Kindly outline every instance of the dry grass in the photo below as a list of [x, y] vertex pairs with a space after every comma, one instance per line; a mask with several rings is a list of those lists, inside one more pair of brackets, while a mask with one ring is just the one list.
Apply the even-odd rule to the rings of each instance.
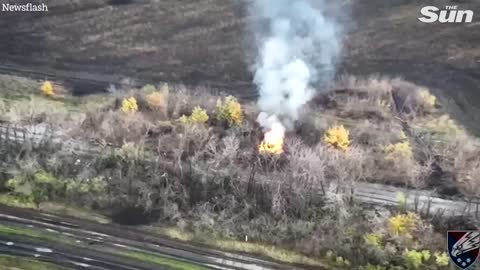
[[333, 93], [330, 98], [331, 100], [345, 117], [365, 118], [376, 117], [383, 119], [388, 118], [392, 113], [392, 107], [394, 103], [392, 96], [394, 80], [387, 78], [382, 78], [370, 77], [365, 79], [352, 76], [343, 76], [338, 81], [336, 85], [336, 89], [341, 89], [345, 92]]
[[338, 81], [336, 85], [336, 89], [343, 89], [338, 93], [333, 93], [331, 99], [347, 117], [355, 117], [359, 118], [372, 117], [376, 117], [382, 119], [390, 118], [394, 115], [400, 115], [404, 117], [413, 118], [417, 116], [422, 116], [434, 112], [437, 105], [436, 97], [431, 94], [427, 88], [413, 84], [400, 78], [394, 78], [375, 76], [366, 77], [366, 78], [351, 76], [343, 76]]
[[455, 173], [456, 179], [462, 192], [472, 198], [480, 196], [480, 181], [478, 177], [480, 174], [480, 141], [476, 140], [459, 140], [456, 144], [456, 148], [453, 153], [453, 172]]
[[193, 232], [189, 232], [177, 227], [172, 227], [164, 228], [155, 226], [155, 227], [150, 226], [144, 229], [146, 230], [160, 235], [169, 237], [173, 239], [191, 243], [197, 243], [210, 246], [211, 247], [227, 251], [238, 252], [257, 255], [270, 258], [280, 262], [294, 264], [299, 264], [323, 267], [328, 267], [328, 269], [339, 269], [329, 263], [325, 260], [321, 260], [316, 258], [312, 258], [289, 250], [280, 248], [272, 245], [268, 245], [259, 243], [249, 242], [247, 237], [246, 241], [231, 239], [221, 238], [215, 235], [201, 233], [197, 234]]
[[148, 121], [140, 114], [122, 114], [117, 111], [108, 111], [104, 113], [100, 113], [97, 111], [87, 113], [87, 117], [81, 126], [77, 131], [82, 133], [76, 133], [83, 135], [91, 140], [107, 142], [114, 145], [122, 145], [129, 142], [135, 142], [140, 143], [152, 128], [152, 124]]
[[393, 122], [374, 123], [373, 121], [369, 120], [365, 120], [357, 123], [351, 130], [351, 137], [354, 138], [355, 142], [361, 145], [375, 147], [388, 144], [392, 142], [396, 142], [401, 140], [403, 132], [402, 127], [399, 123]]
[[[54, 171], [63, 177], [76, 179], [80, 175], [102, 176], [109, 182], [108, 203], [114, 208], [138, 207], [158, 215], [161, 222], [168, 224], [186, 224], [195, 233], [215, 233], [222, 239], [242, 239], [247, 234], [250, 242], [275, 244], [280, 247], [294, 247], [307, 255], [323, 256], [328, 249], [334, 249], [336, 253], [346, 256], [354, 263], [364, 264], [371, 255], [360, 256], [353, 251], [362, 248], [363, 240], [352, 243], [348, 242], [354, 236], [363, 239], [362, 233], [368, 228], [368, 222], [355, 214], [362, 212], [345, 195], [342, 190], [357, 181], [370, 181], [392, 183], [419, 188], [424, 187], [432, 173], [432, 159], [447, 155], [457, 159], [445, 161], [456, 177], [458, 185], [464, 194], [474, 195], [467, 190], [474, 187], [471, 176], [476, 173], [479, 164], [474, 158], [477, 152], [469, 153], [464, 148], [462, 154], [432, 152], [436, 145], [428, 136], [418, 136], [416, 128], [408, 126], [412, 122], [418, 123], [427, 118], [420, 113], [409, 114], [392, 110], [386, 119], [363, 116], [363, 122], [340, 117], [341, 112], [321, 103], [305, 109], [295, 128], [286, 133], [285, 152], [281, 155], [258, 155], [258, 147], [262, 134], [255, 120], [258, 108], [251, 104], [241, 105], [245, 118], [242, 126], [220, 125], [210, 119], [203, 124], [186, 125], [177, 120], [181, 113], [191, 113], [197, 105], [205, 108], [209, 115], [215, 112], [218, 96], [211, 94], [191, 93], [184, 89], [169, 90], [166, 113], [159, 114], [145, 102], [148, 93], [130, 90], [118, 95], [120, 101], [125, 97], [135, 96], [138, 101], [138, 112], [124, 114], [119, 108], [111, 105], [88, 112], [77, 136], [119, 146], [120, 150], [97, 157], [90, 157], [80, 172], [70, 169]], [[226, 248], [256, 252], [292, 261], [301, 260], [295, 255], [284, 255], [282, 249], [269, 252], [266, 245], [242, 245], [226, 240], [211, 244]], [[323, 139], [329, 127], [343, 124], [350, 132], [347, 152], [329, 146]], [[370, 82], [378, 90], [368, 90], [368, 82], [362, 95], [341, 93], [360, 97], [369, 91], [383, 92], [386, 87], [381, 80]], [[375, 100], [383, 100], [383, 95], [373, 94]]]
[[[106, 97], [96, 96], [86, 97], [74, 102], [66, 96], [63, 100], [49, 100], [34, 95], [28, 103], [23, 99], [13, 101], [13, 106], [4, 102], [0, 105], [3, 119], [16, 122], [31, 123], [47, 122], [68, 130], [79, 138], [83, 137], [103, 146], [111, 144], [120, 146], [126, 143], [142, 144], [167, 158], [175, 157], [177, 164], [201, 150], [210, 142], [220, 141], [225, 136], [240, 136], [238, 140], [241, 147], [251, 150], [261, 137], [261, 133], [257, 129], [255, 121], [259, 109], [252, 103], [241, 104], [241, 109], [245, 119], [243, 126], [229, 129], [212, 118], [218, 110], [217, 104], [221, 96], [201, 89], [188, 89], [180, 85], [164, 85], [158, 87], [150, 86], [139, 89], [121, 89], [112, 96]], [[371, 172], [361, 177], [352, 177], [372, 181], [404, 184], [415, 187], [423, 187], [427, 182], [432, 156], [424, 157], [426, 146], [434, 143], [419, 142], [420, 138], [450, 140], [468, 136], [462, 128], [440, 111], [436, 100], [422, 88], [398, 78], [344, 76], [338, 82], [337, 88], [342, 90], [327, 93], [323, 102], [309, 104], [302, 112], [293, 131], [288, 133], [288, 137], [299, 137], [304, 144], [314, 148], [322, 141], [329, 127], [336, 125], [343, 125], [350, 131], [350, 145], [361, 152], [368, 153], [372, 157], [366, 166], [370, 166]], [[183, 127], [178, 120], [184, 114], [190, 116], [197, 106], [205, 109], [205, 113], [210, 116], [205, 127]], [[386, 158], [384, 151], [385, 146], [397, 144], [405, 139], [411, 140], [412, 158]], [[136, 97], [138, 112], [125, 114], [119, 113], [120, 105], [114, 106], [112, 101], [116, 98], [120, 101], [128, 97]], [[156, 94], [155, 108], [152, 107], [152, 94]], [[362, 103], [371, 111], [358, 110]], [[242, 154], [242, 159], [248, 160], [247, 154]], [[70, 104], [79, 104], [72, 108]]]
[[[112, 221], [107, 217], [98, 213], [94, 213], [92, 210], [63, 204], [58, 202], [46, 202], [39, 205], [38, 209], [47, 213], [58, 215], [69, 216], [79, 218], [96, 222], [102, 224], [107, 224]], [[18, 198], [11, 195], [4, 194], [0, 194], [0, 203], [6, 205], [13, 207], [26, 208], [35, 209], [36, 205], [32, 203], [19, 201]]]
[[29, 125], [34, 125], [38, 123], [45, 122], [51, 124], [55, 124], [68, 117], [68, 112], [61, 102], [53, 101], [49, 101], [32, 95], [28, 100], [16, 100], [7, 105], [4, 103], [2, 117], [4, 120], [16, 123], [23, 123]]
[[168, 115], [170, 118], [177, 119], [183, 115], [189, 115], [193, 109], [197, 106], [199, 106], [207, 110], [207, 112], [213, 112], [215, 108], [218, 96], [211, 94], [208, 90], [200, 88], [198, 89], [192, 89], [188, 90], [185, 86], [177, 86], [176, 89], [170, 91], [169, 100]]

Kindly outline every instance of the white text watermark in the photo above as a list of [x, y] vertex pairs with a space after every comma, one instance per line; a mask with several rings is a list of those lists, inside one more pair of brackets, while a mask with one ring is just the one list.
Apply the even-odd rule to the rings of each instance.
[[2, 4], [2, 11], [5, 12], [46, 12], [48, 11], [48, 7], [45, 3], [40, 4], [36, 4], [28, 3], [26, 4]]

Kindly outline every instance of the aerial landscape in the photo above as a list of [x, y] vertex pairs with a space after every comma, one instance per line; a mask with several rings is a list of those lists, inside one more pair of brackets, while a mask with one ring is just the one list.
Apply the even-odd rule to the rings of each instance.
[[72, 0], [20, 1], [0, 3], [0, 270], [57, 270], [72, 269], [119, 270], [276, 269], [400, 270], [415, 269], [477, 269], [480, 250], [480, 78], [480, 2], [475, 0], [335, 0]]

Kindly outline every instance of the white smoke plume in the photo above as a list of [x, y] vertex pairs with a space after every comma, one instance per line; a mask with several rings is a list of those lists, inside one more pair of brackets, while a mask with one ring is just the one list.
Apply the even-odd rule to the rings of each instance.
[[283, 138], [285, 131], [285, 129], [276, 115], [269, 115], [265, 112], [261, 112], [258, 116], [257, 121], [261, 126], [267, 129], [272, 130], [274, 129], [279, 135], [277, 135]]
[[300, 108], [310, 100], [314, 94], [313, 85], [318, 86], [329, 82], [334, 77], [335, 65], [340, 53], [341, 45], [338, 28], [334, 20], [325, 16], [321, 0], [254, 0], [254, 17], [260, 17], [260, 22], [266, 25], [256, 25], [254, 29], [257, 35], [259, 53], [255, 67], [255, 74], [254, 81], [259, 90], [259, 96], [258, 105], [264, 113], [259, 116], [258, 121], [264, 128], [270, 129], [273, 121], [281, 122], [288, 127], [297, 119]]

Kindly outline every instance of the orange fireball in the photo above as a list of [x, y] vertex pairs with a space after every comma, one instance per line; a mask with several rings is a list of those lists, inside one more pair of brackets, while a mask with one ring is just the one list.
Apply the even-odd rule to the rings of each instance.
[[275, 123], [268, 132], [266, 132], [264, 136], [264, 140], [262, 142], [259, 147], [259, 152], [262, 153], [279, 154], [283, 153], [284, 138], [285, 132], [285, 128], [279, 123]]

